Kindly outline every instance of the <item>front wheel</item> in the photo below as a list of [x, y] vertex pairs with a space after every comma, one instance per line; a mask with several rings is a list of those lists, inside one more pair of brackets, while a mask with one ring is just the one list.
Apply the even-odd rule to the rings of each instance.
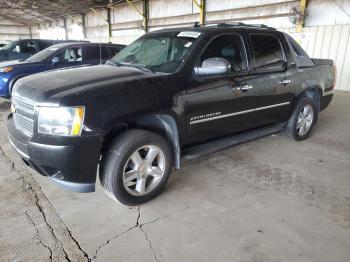
[[143, 130], [130, 130], [115, 139], [110, 147], [101, 164], [100, 177], [101, 184], [109, 196], [117, 200], [126, 205], [136, 205], [141, 204], [157, 196], [161, 191], [165, 185], [170, 175], [172, 168], [172, 161], [173, 157], [171, 148], [168, 142], [160, 136], [151, 132]]
[[284, 135], [297, 141], [306, 139], [310, 135], [311, 131], [317, 120], [318, 116], [318, 108], [314, 101], [307, 97], [302, 97], [299, 101], [292, 115], [288, 121], [286, 126], [284, 130]]

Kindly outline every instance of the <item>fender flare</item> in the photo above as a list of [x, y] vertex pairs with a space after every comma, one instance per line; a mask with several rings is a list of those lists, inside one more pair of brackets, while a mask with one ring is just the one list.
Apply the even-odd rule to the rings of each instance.
[[320, 108], [320, 97], [322, 97], [324, 91], [320, 85], [314, 85], [306, 87], [303, 91], [299, 93], [297, 97], [297, 102], [302, 96], [306, 96], [315, 101], [315, 102], [319, 110]]
[[24, 75], [19, 75], [11, 79], [8, 86], [9, 94], [9, 96], [11, 96], [12, 90], [15, 83], [17, 81], [21, 78], [31, 75], [29, 74], [22, 74]]
[[141, 116], [136, 118], [135, 121], [139, 128], [144, 128], [148, 130], [155, 131], [162, 134], [171, 144], [173, 149], [174, 159], [174, 165], [176, 169], [180, 169], [181, 163], [181, 151], [179, 139], [178, 126], [176, 121], [174, 117], [169, 114], [163, 113], [157, 113], [151, 114]]

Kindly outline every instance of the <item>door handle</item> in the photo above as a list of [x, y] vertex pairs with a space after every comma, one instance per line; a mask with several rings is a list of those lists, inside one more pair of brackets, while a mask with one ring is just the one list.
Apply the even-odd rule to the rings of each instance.
[[242, 92], [246, 92], [248, 90], [253, 88], [253, 86], [252, 85], [244, 84], [240, 87], [239, 88]]
[[286, 85], [292, 83], [292, 80], [288, 79], [284, 79], [279, 82], [281, 85]]

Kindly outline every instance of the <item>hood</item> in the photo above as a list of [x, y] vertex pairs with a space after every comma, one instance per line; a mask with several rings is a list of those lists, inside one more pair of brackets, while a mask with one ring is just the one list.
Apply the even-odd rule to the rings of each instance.
[[0, 51], [0, 61], [4, 61], [8, 60], [8, 55], [7, 51], [1, 50]]
[[87, 89], [94, 89], [105, 86], [105, 84], [110, 84], [120, 82], [130, 81], [145, 77], [153, 73], [147, 73], [135, 68], [127, 67], [120, 67], [109, 65], [96, 65], [98, 66], [82, 67], [49, 71], [29, 76], [21, 79], [17, 81], [14, 87], [13, 92], [14, 95], [18, 95], [32, 101], [41, 102], [48, 102], [59, 103], [60, 99], [64, 96], [71, 94], [82, 92]]
[[22, 60], [12, 60], [10, 61], [0, 62], [0, 68], [11, 66], [16, 66], [20, 64], [23, 64], [28, 63]]
[[12, 51], [10, 51], [0, 50], [0, 63], [1, 61], [16, 60], [21, 59], [25, 59], [31, 56], [30, 55], [29, 53], [20, 53]]

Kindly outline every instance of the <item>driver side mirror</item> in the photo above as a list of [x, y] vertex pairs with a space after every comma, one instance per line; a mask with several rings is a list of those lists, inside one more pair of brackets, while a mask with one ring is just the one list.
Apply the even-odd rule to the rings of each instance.
[[56, 56], [57, 57], [53, 57], [52, 60], [52, 65], [58, 64], [60, 62], [60, 58]]
[[218, 57], [212, 57], [214, 58], [209, 58], [204, 60], [201, 67], [196, 67], [195, 66], [194, 71], [197, 76], [207, 76], [222, 75], [230, 72], [231, 68], [230, 62], [226, 60], [226, 59]]

